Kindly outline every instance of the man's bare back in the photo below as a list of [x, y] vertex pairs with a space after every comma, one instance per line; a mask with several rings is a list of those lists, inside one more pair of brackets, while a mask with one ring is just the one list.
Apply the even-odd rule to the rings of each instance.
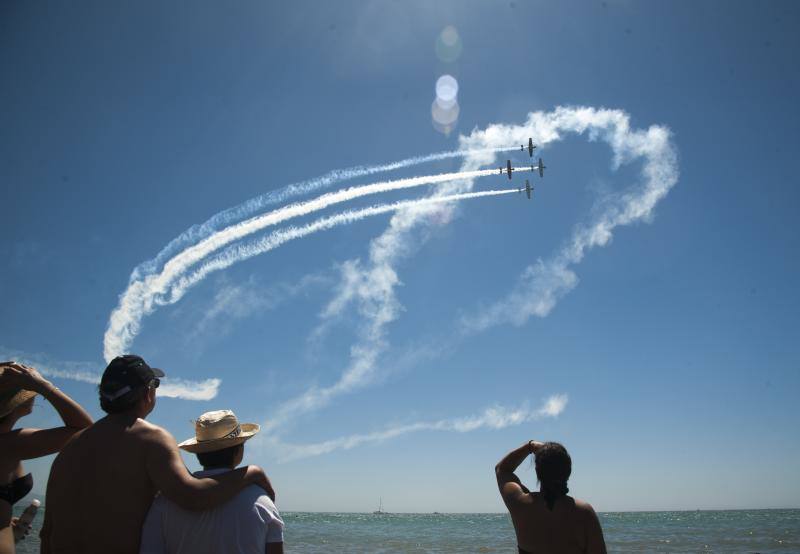
[[46, 518], [48, 527], [57, 522], [49, 538], [50, 553], [137, 553], [142, 523], [157, 491], [147, 472], [147, 458], [155, 443], [164, 440], [163, 431], [139, 418], [123, 420], [106, 417], [75, 437], [62, 451], [53, 464], [47, 490]]

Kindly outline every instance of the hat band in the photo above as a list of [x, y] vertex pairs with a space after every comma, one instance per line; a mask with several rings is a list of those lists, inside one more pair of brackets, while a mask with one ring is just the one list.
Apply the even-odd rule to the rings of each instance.
[[130, 386], [127, 385], [113, 393], [108, 393], [101, 391], [101, 395], [107, 400], [112, 401], [123, 396], [132, 390]]
[[195, 439], [198, 443], [235, 438], [241, 434], [241, 427], [238, 423], [237, 426], [229, 433], [221, 437], [217, 437], [205, 439]]

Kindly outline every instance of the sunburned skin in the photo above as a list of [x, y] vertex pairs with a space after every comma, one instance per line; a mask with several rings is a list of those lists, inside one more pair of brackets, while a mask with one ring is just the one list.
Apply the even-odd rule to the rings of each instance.
[[53, 463], [47, 488], [45, 518], [41, 534], [43, 554], [138, 554], [142, 525], [157, 491], [184, 508], [199, 510], [210, 508], [229, 500], [248, 484], [258, 484], [274, 499], [274, 491], [261, 469], [251, 465], [213, 478], [196, 479], [188, 472], [179, 454], [175, 440], [168, 432], [143, 420], [155, 403], [155, 391], [149, 391], [138, 413], [115, 414], [105, 417], [78, 435], [64, 448]]

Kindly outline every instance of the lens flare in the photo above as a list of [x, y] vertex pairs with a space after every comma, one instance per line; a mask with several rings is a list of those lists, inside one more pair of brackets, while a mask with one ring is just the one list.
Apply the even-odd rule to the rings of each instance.
[[448, 25], [441, 32], [437, 37], [435, 47], [437, 57], [443, 62], [448, 63], [452, 63], [458, 60], [462, 52], [462, 43], [459, 34], [455, 27]]
[[443, 125], [452, 125], [457, 121], [460, 109], [458, 103], [454, 102], [448, 106], [443, 106], [437, 99], [433, 102], [431, 110], [434, 121]]
[[438, 78], [435, 86], [436, 96], [431, 107], [432, 121], [434, 128], [438, 131], [448, 135], [454, 130], [459, 116], [460, 110], [457, 99], [459, 88], [457, 80], [451, 75], [445, 74]]
[[455, 101], [458, 93], [458, 82], [453, 76], [447, 74], [440, 76], [436, 83], [436, 97], [446, 104]]
[[460, 108], [456, 100], [444, 107], [438, 98], [433, 101], [431, 109], [433, 127], [438, 131], [448, 136], [455, 129], [460, 112]]

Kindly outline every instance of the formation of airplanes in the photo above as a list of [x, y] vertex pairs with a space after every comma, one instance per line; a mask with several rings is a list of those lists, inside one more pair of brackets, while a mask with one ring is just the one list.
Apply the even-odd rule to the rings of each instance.
[[[509, 180], [512, 180], [512, 174], [515, 169], [511, 164], [511, 160], [507, 160], [507, 163], [505, 167], [500, 167], [498, 172], [502, 175], [503, 173], [507, 174]], [[532, 172], [538, 171], [541, 178], [543, 178], [545, 166], [541, 157], [540, 157], [537, 164], [532, 163], [530, 167]], [[517, 192], [522, 193], [523, 189], [526, 192], [528, 199], [531, 199], [534, 188], [530, 183], [528, 179], [526, 179], [524, 188], [519, 188]], [[536, 148], [531, 137], [529, 139], [527, 146], [529, 157], [533, 158], [533, 153]], [[521, 151], [525, 151], [527, 145], [523, 144], [521, 146]]]

